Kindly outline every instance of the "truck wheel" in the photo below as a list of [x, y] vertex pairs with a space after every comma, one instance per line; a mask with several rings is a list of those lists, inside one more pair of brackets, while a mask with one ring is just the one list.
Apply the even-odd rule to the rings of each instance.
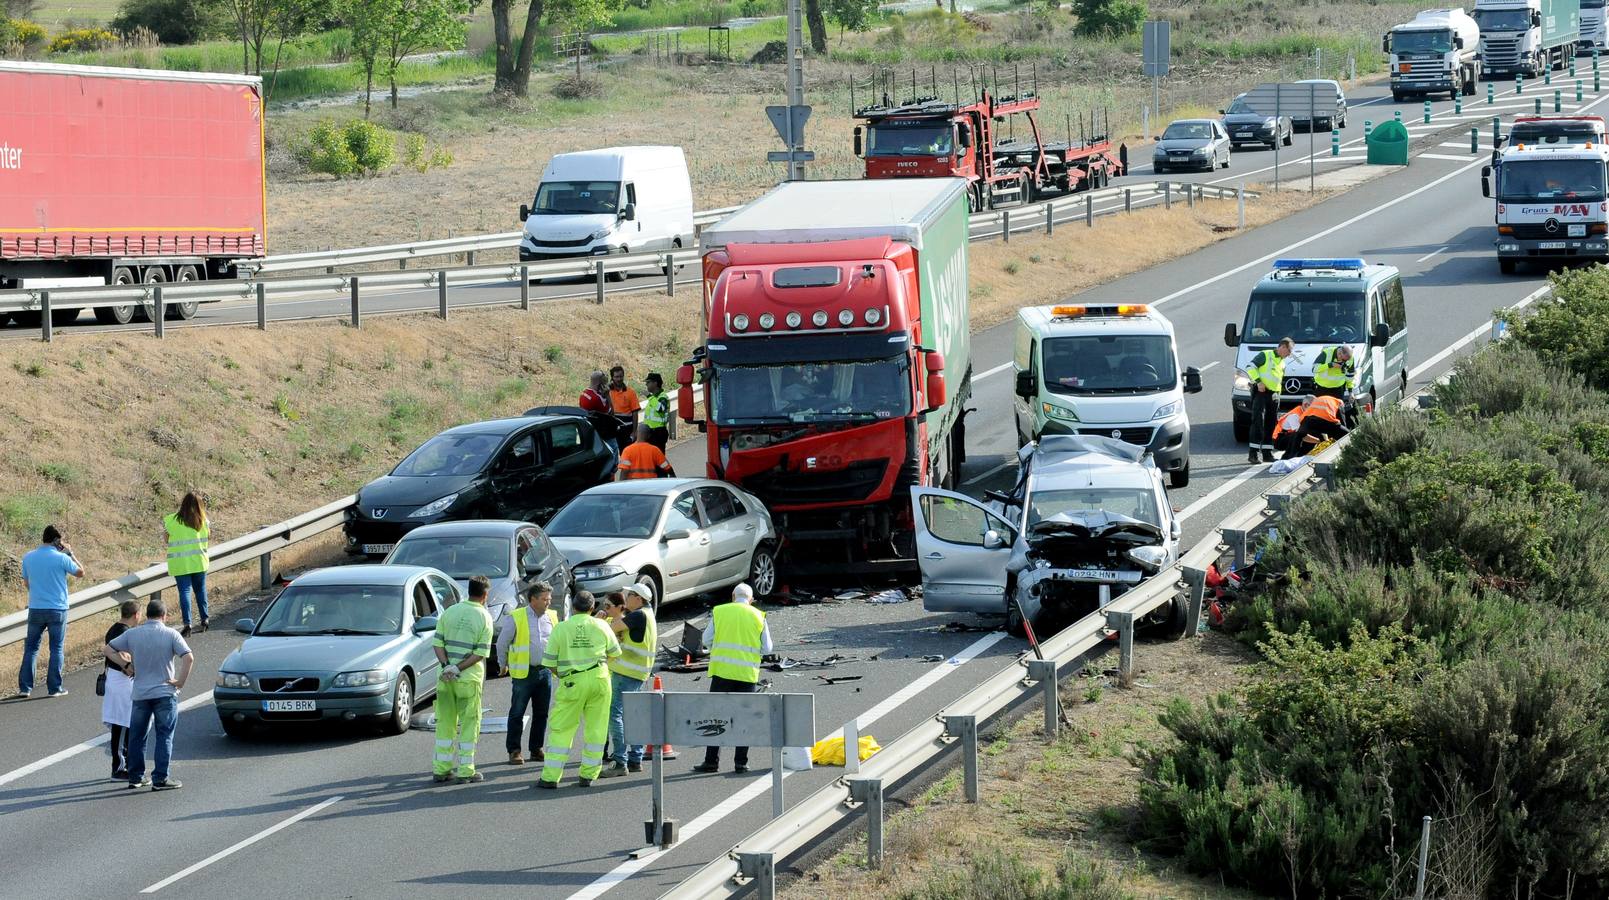
[[1169, 475], [1171, 488], [1176, 489], [1187, 487], [1190, 481], [1190, 467], [1187, 461], [1185, 466], [1181, 469], [1170, 471]]
[[1515, 274], [1517, 270], [1517, 260], [1513, 258], [1500, 258], [1498, 260], [1501, 273], [1507, 275]]
[[1401, 92], [1393, 91], [1392, 96], [1393, 102], [1399, 103], [1403, 102], [1404, 96]]
[[[150, 266], [143, 271], [142, 283], [149, 284], [167, 283], [168, 279], [166, 270], [160, 266]], [[140, 317], [145, 321], [153, 321], [154, 315], [154, 303], [142, 302], [139, 306]]]
[[[130, 303], [118, 306], [94, 308], [96, 319], [103, 324], [117, 324], [126, 325], [134, 319], [137, 305]], [[115, 285], [131, 285], [136, 283], [132, 270], [125, 267], [114, 268], [110, 284]]]
[[1249, 414], [1243, 414], [1237, 411], [1233, 415], [1232, 425], [1234, 438], [1237, 443], [1245, 443], [1249, 442], [1251, 422]]
[[[199, 301], [189, 301], [170, 304], [167, 308], [168, 315], [170, 319], [188, 320], [193, 319], [198, 311]], [[175, 273], [175, 282], [181, 283], [201, 281], [199, 272], [195, 266], [180, 266]]]

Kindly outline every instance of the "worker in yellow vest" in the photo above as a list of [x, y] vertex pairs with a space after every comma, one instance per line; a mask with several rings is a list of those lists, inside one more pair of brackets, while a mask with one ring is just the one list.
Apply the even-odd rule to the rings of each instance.
[[[552, 687], [551, 674], [540, 665], [553, 629], [559, 624], [558, 616], [551, 607], [552, 587], [544, 582], [537, 582], [527, 589], [527, 603], [501, 619], [496, 642], [499, 657], [503, 662], [502, 673], [511, 677], [511, 706], [507, 717], [508, 729], [505, 743], [510, 765], [524, 765], [525, 759], [520, 751], [526, 709], [531, 711], [530, 750], [533, 761], [543, 761], [542, 742], [545, 738]], [[533, 657], [539, 662], [536, 666], [530, 665]]]
[[440, 784], [456, 778], [459, 784], [484, 781], [483, 775], [475, 770], [474, 755], [481, 725], [485, 659], [490, 656], [494, 624], [485, 604], [491, 587], [488, 577], [476, 575], [469, 580], [468, 600], [448, 607], [439, 617], [433, 641], [435, 656], [442, 666], [435, 702], [436, 722], [433, 779]]
[[632, 772], [641, 772], [644, 748], [641, 744], [627, 746], [625, 742], [623, 694], [642, 690], [651, 676], [657, 652], [657, 626], [652, 609], [648, 605], [652, 598], [649, 588], [641, 584], [631, 584], [621, 592], [621, 604], [609, 607], [609, 625], [621, 645], [621, 656], [609, 660], [612, 687], [609, 734], [611, 765], [602, 773], [602, 777], [617, 777]]
[[610, 683], [606, 661], [621, 654], [621, 648], [609, 626], [602, 620], [593, 616], [594, 600], [590, 592], [578, 591], [572, 599], [570, 616], [554, 628], [541, 664], [555, 673], [559, 681], [554, 706], [549, 716], [543, 767], [536, 788], [556, 789], [570, 756], [577, 726], [584, 723], [583, 748], [580, 758], [579, 785], [589, 788], [601, 772], [608, 730]]
[[[764, 613], [753, 608], [753, 590], [747, 583], [739, 583], [733, 590], [731, 601], [714, 608], [711, 620], [703, 634], [704, 645], [710, 649], [710, 692], [752, 693], [757, 690], [763, 655], [773, 650], [773, 642]], [[713, 773], [719, 770], [719, 747], [707, 747], [704, 762], [693, 767], [695, 772]], [[737, 747], [734, 756], [734, 772], [748, 772], [748, 747]]]
[[180, 634], [187, 637], [192, 633], [190, 603], [190, 594], [194, 594], [202, 632], [207, 631], [209, 620], [206, 587], [206, 573], [209, 567], [208, 552], [209, 525], [203, 502], [195, 490], [185, 493], [177, 512], [166, 516], [164, 521], [167, 543], [167, 566], [169, 575], [175, 578], [183, 625]]

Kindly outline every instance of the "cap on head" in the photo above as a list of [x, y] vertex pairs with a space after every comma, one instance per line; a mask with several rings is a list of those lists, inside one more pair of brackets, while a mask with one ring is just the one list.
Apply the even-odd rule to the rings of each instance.
[[622, 592], [633, 594], [640, 598], [644, 603], [648, 603], [652, 601], [652, 593], [650, 589], [644, 585], [635, 583], [626, 586]]
[[660, 373], [654, 372], [649, 372], [645, 378], [645, 383], [652, 384], [663, 385], [663, 378]]
[[737, 602], [752, 603], [754, 597], [752, 588], [746, 583], [739, 583], [733, 588], [732, 595], [732, 601]]

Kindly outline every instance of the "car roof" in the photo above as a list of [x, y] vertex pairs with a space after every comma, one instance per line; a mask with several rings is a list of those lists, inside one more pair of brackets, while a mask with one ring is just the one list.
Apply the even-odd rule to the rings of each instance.
[[1150, 488], [1153, 484], [1154, 463], [1144, 449], [1117, 439], [1090, 435], [1054, 435], [1040, 438], [1026, 458], [1030, 476], [1038, 487], [1071, 489], [1095, 486], [1110, 486], [1134, 488]]
[[717, 486], [733, 487], [715, 479], [685, 477], [687, 478], [650, 478], [611, 482], [595, 486], [583, 492], [579, 497], [602, 495], [638, 495], [673, 496], [690, 487]]
[[403, 535], [399, 542], [424, 537], [448, 537], [489, 536], [512, 537], [520, 530], [539, 528], [534, 523], [511, 520], [462, 520], [429, 524], [414, 529]]
[[462, 434], [471, 433], [482, 434], [507, 435], [526, 427], [550, 421], [563, 421], [573, 418], [565, 416], [519, 416], [463, 424], [444, 430], [443, 434]]
[[1169, 122], [1170, 126], [1174, 124], [1212, 124], [1216, 122], [1216, 119], [1196, 118], [1189, 119], [1180, 119]]
[[1395, 267], [1381, 264], [1367, 264], [1362, 270], [1306, 270], [1303, 274], [1283, 273], [1276, 270], [1264, 274], [1255, 285], [1252, 292], [1253, 296], [1263, 293], [1363, 294], [1367, 289], [1399, 271]]
[[427, 573], [434, 573], [448, 577], [434, 568], [408, 565], [360, 564], [321, 568], [297, 576], [292, 583], [297, 586], [320, 585], [365, 585], [402, 587], [415, 577]]
[[[1121, 316], [1115, 315], [1092, 315], [1077, 317], [1057, 317], [1052, 313], [1053, 307], [1025, 307], [1019, 311], [1019, 318], [1036, 334], [1044, 338], [1063, 336], [1087, 335], [1093, 332], [1126, 335], [1171, 335], [1175, 332], [1171, 321], [1157, 310], [1151, 309], [1144, 315]], [[1113, 304], [1091, 302], [1084, 306], [1109, 306]]]

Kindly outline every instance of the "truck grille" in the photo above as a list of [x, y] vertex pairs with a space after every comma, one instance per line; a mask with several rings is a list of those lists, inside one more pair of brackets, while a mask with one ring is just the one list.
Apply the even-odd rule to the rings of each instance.
[[1154, 431], [1151, 427], [1135, 427], [1114, 429], [1093, 427], [1079, 429], [1080, 434], [1085, 435], [1107, 437], [1114, 437], [1128, 443], [1140, 446], [1148, 446], [1151, 442]]
[[288, 677], [263, 677], [258, 679], [260, 692], [265, 693], [309, 693], [318, 692], [320, 681], [316, 676], [290, 676]]
[[1510, 226], [1513, 230], [1513, 237], [1526, 240], [1566, 240], [1567, 228], [1562, 222], [1552, 233], [1547, 231], [1545, 224], [1541, 223], [1523, 223]]
[[864, 501], [871, 496], [884, 479], [888, 464], [886, 460], [871, 460], [852, 463], [839, 471], [817, 472], [787, 472], [776, 469], [748, 477], [742, 486], [770, 505], [811, 504]]
[[586, 246], [591, 243], [591, 237], [583, 237], [583, 238], [572, 240], [560, 240], [532, 239], [533, 246], [541, 247], [560, 248], [570, 248]]
[[1600, 22], [1583, 17], [1580, 23], [1580, 40], [1582, 45], [1602, 43], [1603, 29]]
[[1482, 59], [1484, 67], [1491, 71], [1510, 71], [1520, 68], [1521, 60], [1521, 40], [1517, 37], [1494, 37], [1482, 39]]
[[1397, 84], [1410, 87], [1417, 85], [1449, 83], [1450, 77], [1443, 59], [1437, 58], [1420, 60], [1406, 60], [1402, 62], [1408, 66], [1408, 72], [1402, 72], [1400, 66], [1394, 77]]

